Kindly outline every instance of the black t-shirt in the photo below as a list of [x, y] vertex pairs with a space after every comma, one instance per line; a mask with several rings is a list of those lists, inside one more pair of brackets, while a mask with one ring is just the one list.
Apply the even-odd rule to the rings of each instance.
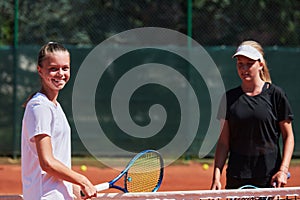
[[[221, 103], [218, 115], [218, 118], [224, 118], [228, 121], [230, 133], [230, 150], [227, 172], [227, 176], [238, 178], [259, 178], [271, 176], [279, 169], [281, 162], [281, 156], [279, 146], [279, 140], [281, 133], [279, 125], [279, 122], [285, 120], [292, 120], [293, 118], [291, 107], [283, 90], [274, 84], [266, 83], [265, 84], [261, 93], [255, 96], [249, 96], [245, 94], [240, 86], [226, 92], [226, 103]], [[226, 105], [226, 113], [225, 110], [223, 105]], [[223, 102], [225, 102], [223, 97]]]

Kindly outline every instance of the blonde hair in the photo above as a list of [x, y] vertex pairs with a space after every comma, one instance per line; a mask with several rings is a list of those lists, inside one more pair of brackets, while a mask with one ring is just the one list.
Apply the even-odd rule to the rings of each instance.
[[[44, 45], [43, 45], [39, 51], [37, 64], [39, 65], [37, 66], [43, 67], [42, 64], [42, 63], [46, 56], [50, 53], [59, 52], [59, 51], [66, 52], [69, 54], [70, 54], [68, 50], [62, 45], [56, 42], [50, 42]], [[23, 104], [22, 107], [26, 107], [26, 106], [28, 102], [37, 92], [35, 92], [30, 95], [29, 96]]]
[[262, 46], [257, 42], [252, 40], [248, 40], [243, 42], [239, 45], [248, 45], [253, 47], [258, 50], [261, 54], [263, 58], [263, 60], [259, 61], [262, 63], [263, 67], [261, 71], [260, 72], [260, 77], [263, 81], [271, 83], [271, 78], [268, 67], [264, 58], [264, 52]]

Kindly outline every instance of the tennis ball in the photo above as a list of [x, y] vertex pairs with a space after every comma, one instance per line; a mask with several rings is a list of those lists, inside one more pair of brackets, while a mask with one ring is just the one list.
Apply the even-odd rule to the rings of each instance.
[[85, 165], [81, 165], [80, 169], [82, 170], [80, 171], [87, 171], [87, 166]]
[[209, 169], [209, 165], [206, 163], [202, 165], [202, 167], [204, 170], [208, 170]]

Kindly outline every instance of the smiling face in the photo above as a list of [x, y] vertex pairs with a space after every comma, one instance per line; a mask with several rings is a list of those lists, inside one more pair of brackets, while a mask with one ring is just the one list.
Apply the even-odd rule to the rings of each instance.
[[260, 61], [258, 60], [253, 60], [247, 57], [243, 56], [237, 56], [237, 69], [239, 76], [242, 80], [243, 81], [252, 81], [260, 79], [260, 70], [262, 69], [262, 65]]
[[69, 81], [70, 77], [70, 56], [68, 52], [66, 51], [55, 51], [57, 52], [49, 53], [47, 54], [41, 63], [37, 68], [42, 81], [42, 86], [45, 90], [54, 92], [58, 92], [60, 90], [64, 88], [65, 84]]

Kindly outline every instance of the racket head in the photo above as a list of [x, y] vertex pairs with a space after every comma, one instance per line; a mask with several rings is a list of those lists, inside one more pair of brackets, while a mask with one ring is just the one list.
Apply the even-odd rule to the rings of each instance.
[[125, 192], [156, 192], [159, 188], [162, 182], [164, 169], [164, 163], [162, 157], [158, 151], [152, 150], [144, 150], [138, 154], [130, 161], [128, 165], [124, 171], [126, 171], [124, 179]]

